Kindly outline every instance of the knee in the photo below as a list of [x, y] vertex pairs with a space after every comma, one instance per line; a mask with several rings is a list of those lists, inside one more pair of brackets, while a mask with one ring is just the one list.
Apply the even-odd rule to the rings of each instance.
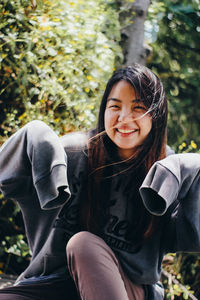
[[93, 240], [98, 237], [91, 233], [86, 231], [81, 231], [83, 232], [80, 232], [71, 237], [71, 238], [67, 244], [66, 248], [67, 256], [68, 258], [73, 256], [80, 260], [85, 259], [92, 256], [94, 251], [93, 248], [94, 248], [94, 244]]
[[102, 269], [106, 262], [110, 263], [111, 262], [118, 266], [118, 261], [116, 257], [111, 249], [104, 241], [104, 240], [96, 235], [86, 231], [84, 231], [76, 234], [70, 239], [68, 243], [66, 249], [67, 255], [67, 259], [69, 270], [73, 273], [76, 269], [76, 271], [85, 270], [83, 271], [93, 270], [94, 267]]
[[66, 248], [67, 254], [72, 253], [82, 252], [83, 249], [87, 247], [87, 243], [88, 235], [90, 235], [90, 233], [86, 231], [82, 231], [72, 236], [68, 242]]

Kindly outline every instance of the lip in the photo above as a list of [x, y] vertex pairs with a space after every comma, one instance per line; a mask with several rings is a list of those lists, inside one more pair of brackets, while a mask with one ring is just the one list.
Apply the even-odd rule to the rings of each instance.
[[139, 131], [137, 130], [139, 129], [132, 128], [134, 129], [130, 128], [116, 128], [116, 132], [121, 135], [124, 136], [128, 136], [133, 134]]

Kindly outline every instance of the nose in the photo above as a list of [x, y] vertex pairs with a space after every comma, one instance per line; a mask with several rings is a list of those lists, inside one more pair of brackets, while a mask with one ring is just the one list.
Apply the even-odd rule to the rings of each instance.
[[122, 123], [127, 123], [133, 120], [132, 111], [126, 110], [121, 110], [118, 118], [118, 121]]

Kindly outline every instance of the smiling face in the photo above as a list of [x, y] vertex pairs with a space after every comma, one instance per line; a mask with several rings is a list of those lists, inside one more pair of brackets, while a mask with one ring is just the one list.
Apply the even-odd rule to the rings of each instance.
[[106, 132], [109, 137], [118, 148], [118, 153], [121, 158], [126, 159], [132, 156], [134, 152], [134, 147], [141, 145], [150, 132], [152, 127], [152, 121], [151, 116], [147, 113], [147, 109], [141, 100], [140, 100], [131, 84], [126, 81], [122, 80], [115, 84], [112, 88], [110, 93], [108, 97], [104, 116], [105, 124], [105, 128]]

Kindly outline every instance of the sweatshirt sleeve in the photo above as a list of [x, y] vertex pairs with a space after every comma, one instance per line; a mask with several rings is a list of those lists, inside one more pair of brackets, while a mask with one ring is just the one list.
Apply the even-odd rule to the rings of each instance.
[[22, 198], [27, 198], [35, 189], [42, 209], [50, 209], [58, 207], [65, 203], [70, 196], [70, 194], [67, 177], [67, 158], [63, 147], [57, 135], [44, 123], [40, 121], [32, 121], [19, 130], [4, 143], [0, 149], [0, 189], [4, 196], [11, 199], [18, 200]]
[[148, 173], [140, 189], [141, 196], [143, 200], [144, 205], [149, 212], [155, 215], [160, 216], [164, 215], [168, 210], [168, 209], [174, 202], [178, 200], [179, 205], [176, 205], [175, 209], [171, 211], [171, 217], [168, 221], [175, 224], [167, 227], [172, 228], [176, 231], [176, 251], [193, 251], [197, 252], [200, 251], [200, 154], [188, 153], [190, 154], [175, 154], [155, 163]]

